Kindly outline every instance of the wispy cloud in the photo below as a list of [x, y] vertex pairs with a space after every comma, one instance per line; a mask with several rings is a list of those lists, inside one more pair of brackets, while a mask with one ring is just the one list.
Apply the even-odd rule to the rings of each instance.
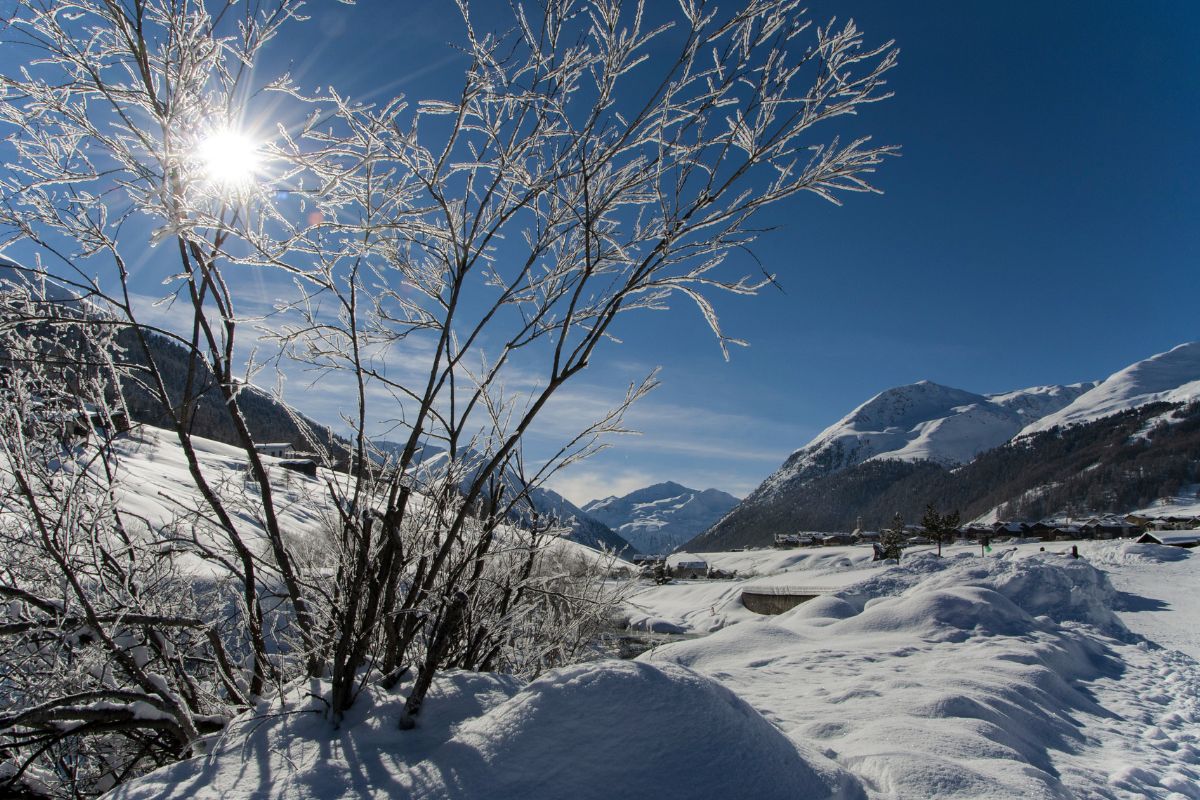
[[[653, 394], [633, 407], [625, 417], [625, 426], [639, 434], [613, 437], [611, 447], [632, 450], [651, 450], [678, 454], [749, 461], [778, 463], [815, 433], [807, 427], [776, 420], [765, 421], [757, 416], [717, 411], [699, 404], [684, 404], [658, 400]], [[534, 440], [555, 440], [572, 435], [616, 406], [622, 400], [615, 387], [593, 387], [561, 391], [543, 411], [536, 424]]]
[[[673, 401], [653, 393], [627, 413], [626, 426], [641, 433], [608, 438], [606, 451], [553, 477], [550, 486], [578, 504], [613, 494], [620, 495], [653, 483], [672, 480], [697, 489], [718, 488], [743, 498], [752, 491], [797, 448], [806, 443], [817, 431], [790, 422], [713, 409], [702, 404]], [[547, 458], [566, 437], [571, 436], [616, 405], [624, 395], [621, 386], [577, 385], [559, 394], [544, 411], [525, 446], [530, 459]]]
[[577, 505], [581, 506], [590, 501], [610, 496], [621, 496], [656, 482], [655, 476], [651, 473], [636, 469], [594, 469], [583, 467], [563, 470], [547, 482], [547, 486]]

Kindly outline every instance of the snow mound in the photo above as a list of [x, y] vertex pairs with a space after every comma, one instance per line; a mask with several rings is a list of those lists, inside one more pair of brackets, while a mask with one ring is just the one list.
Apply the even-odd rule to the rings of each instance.
[[[1135, 640], [1111, 610], [1115, 593], [1105, 574], [1086, 561], [1055, 553], [1014, 553], [999, 557], [915, 555], [845, 590], [815, 599], [783, 614], [730, 626], [708, 637], [666, 645], [640, 657], [643, 661], [677, 663], [719, 678], [797, 741], [818, 747], [864, 782], [873, 797], [1001, 798], [1168, 797], [1171, 788], [1200, 778], [1200, 751], [1193, 746], [1199, 703], [1189, 694], [1150, 688], [1162, 676], [1128, 664], [1145, 662], [1152, 646]], [[1169, 678], [1181, 687], [1200, 685], [1200, 666], [1180, 656]], [[1140, 779], [1148, 789], [1144, 794], [1114, 794], [1114, 787], [1127, 792]], [[1137, 764], [1141, 777], [1113, 767]]]
[[440, 750], [464, 719], [485, 714], [518, 692], [520, 683], [507, 676], [453, 672], [437, 677], [428, 693], [417, 730], [401, 731], [396, 723], [405, 701], [404, 684], [391, 694], [373, 686], [366, 687], [346, 716], [340, 729], [334, 729], [325, 713], [329, 685], [316, 680], [274, 703], [264, 703], [260, 708], [235, 720], [212, 744], [208, 754], [161, 768], [106, 795], [109, 800], [336, 800], [355, 798], [409, 797], [411, 780], [404, 780], [408, 764], [418, 764]]
[[871, 605], [868, 612], [849, 618], [842, 626], [842, 631], [850, 634], [865, 633], [884, 633], [905, 630], [927, 641], [962, 641], [972, 635], [1019, 635], [1029, 630], [1031, 621], [1029, 615], [995, 590], [980, 587], [968, 586], [924, 591], [911, 598], [887, 598]]
[[[749, 705], [715, 681], [680, 666], [609, 661], [554, 670], [521, 689], [510, 678], [470, 673], [450, 673], [437, 679], [414, 731], [402, 732], [395, 726], [405, 696], [372, 688], [362, 694], [339, 731], [333, 729], [314, 700], [297, 698], [236, 722], [208, 755], [161, 769], [111, 794], [113, 800], [187, 797], [202, 800], [338, 800], [356, 798], [484, 798], [506, 800], [710, 797], [865, 799], [858, 782], [826, 758], [798, 747]], [[314, 683], [314, 695], [328, 688]]]
[[[903, 595], [910, 602], [921, 602], [919, 594], [979, 585], [995, 592], [1000, 598], [989, 598], [983, 606], [996, 606], [987, 612], [1008, 617], [1008, 602], [1029, 617], [1047, 617], [1057, 622], [1082, 622], [1119, 636], [1125, 633], [1122, 624], [1111, 610], [1116, 594], [1105, 574], [1084, 559], [1075, 559], [1056, 554], [1039, 553], [1022, 558], [1001, 557], [980, 559], [967, 552], [961, 552], [952, 557], [940, 558], [930, 552], [909, 556], [897, 567], [850, 587], [838, 595], [863, 609], [872, 604]], [[954, 626], [954, 619], [945, 619], [944, 623]], [[964, 619], [963, 628], [974, 627]]]
[[1109, 546], [1096, 546], [1089, 554], [1089, 558], [1099, 564], [1112, 565], [1156, 564], [1182, 561], [1190, 557], [1191, 551], [1185, 548], [1149, 543], [1141, 544], [1126, 541], [1105, 543]]
[[[858, 785], [819, 756], [805, 755], [747, 703], [711, 679], [678, 666], [625, 662], [612, 662], [560, 670], [538, 680], [490, 714], [462, 725], [451, 744], [465, 747], [471, 756], [453, 765], [455, 797], [530, 798], [693, 797], [815, 798], [864, 796]], [[415, 792], [414, 797], [446, 797], [443, 783], [435, 778], [430, 793]], [[564, 758], [564, 754], [587, 754], [586, 759]]]

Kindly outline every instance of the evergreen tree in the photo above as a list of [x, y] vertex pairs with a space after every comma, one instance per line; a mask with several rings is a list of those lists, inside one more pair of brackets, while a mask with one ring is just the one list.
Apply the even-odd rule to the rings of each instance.
[[938, 556], [942, 556], [942, 547], [943, 541], [950, 541], [958, 527], [960, 520], [960, 516], [957, 510], [948, 514], [938, 514], [932, 503], [928, 503], [922, 521], [922, 525], [928, 536], [937, 542], [938, 550]]
[[892, 520], [892, 528], [881, 531], [880, 542], [880, 554], [883, 559], [897, 559], [901, 557], [903, 545], [904, 523], [902, 515], [897, 511]]

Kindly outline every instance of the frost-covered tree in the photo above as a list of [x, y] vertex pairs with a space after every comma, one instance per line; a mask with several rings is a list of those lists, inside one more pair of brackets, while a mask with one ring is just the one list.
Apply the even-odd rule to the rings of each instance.
[[[57, 664], [83, 646], [105, 697], [83, 677], [8, 694], [27, 666], [4, 666], [0, 747], [12, 760], [6, 779], [23, 780], [36, 771], [60, 792], [89, 792], [167, 759], [198, 751], [206, 730], [303, 676], [328, 679], [330, 718], [338, 724], [365, 681], [411, 679], [402, 727], [414, 724], [433, 675], [448, 667], [536, 672], [579, 656], [611, 602], [596, 566], [573, 565], [555, 545], [558, 526], [530, 502], [530, 488], [603, 446], [630, 406], [655, 386], [654, 374], [631, 385], [611, 412], [581, 427], [546, 460], [527, 463], [521, 444], [553, 397], [602, 356], [625, 314], [687, 301], [699, 309], [723, 351], [731, 342], [713, 310], [714, 294], [754, 294], [774, 276], [746, 277], [735, 260], [760, 234], [754, 218], [763, 208], [808, 193], [835, 202], [843, 192], [872, 192], [869, 175], [895, 149], [839, 136], [833, 122], [887, 96], [884, 77], [897, 58], [890, 44], [869, 47], [853, 22], [813, 25], [795, 0], [750, 0], [727, 8], [696, 0], [665, 6], [616, 0], [548, 0], [533, 11], [516, 5], [507, 31], [481, 30], [465, 0], [457, 4], [467, 65], [455, 95], [363, 105], [336, 87], [309, 93], [288, 75], [264, 77], [257, 65], [285, 27], [302, 22], [300, 0], [17, 0], [7, 18], [5, 47], [25, 47], [29, 66], [0, 77], [0, 115], [7, 165], [0, 177], [0, 241], [34, 284], [47, 277], [90, 309], [78, 332], [119, 330], [131, 343], [87, 369], [90, 407], [110, 408], [129, 384], [158, 404], [184, 455], [196, 491], [170, 526], [132, 526], [101, 466], [115, 456], [103, 437], [64, 454], [22, 438], [29, 416], [11, 420], [4, 524], [39, 555], [34, 577], [8, 569], [2, 591], [22, 594], [8, 607], [3, 636], [37, 636], [38, 657]], [[345, 392], [345, 445], [307, 437], [322, 466], [324, 530], [299, 536], [281, 523], [281, 488], [256, 446], [243, 404], [267, 364], [293, 376], [301, 368]], [[200, 389], [217, 392], [246, 461], [246, 480], [232, 487], [206, 470], [190, 431]], [[76, 773], [65, 767], [53, 748], [79, 748], [112, 725], [127, 739], [120, 764], [93, 759]], [[157, 269], [176, 323], [156, 328], [131, 272]], [[155, 336], [171, 340], [187, 354], [183, 393], [169, 389]], [[65, 507], [86, 509], [44, 535], [45, 491], [66, 492]], [[13, 365], [14, 391], [35, 398], [38, 373]], [[276, 306], [265, 314], [249, 287], [275, 286]], [[200, 592], [182, 557], [217, 577]], [[383, 419], [398, 447], [383, 449], [371, 440]], [[46, 485], [23, 487], [20, 470], [43, 471]], [[118, 600], [138, 610], [133, 618], [112, 616]], [[34, 298], [24, 306], [45, 317], [48, 306]], [[129, 562], [124, 572], [108, 572], [113, 557]]]

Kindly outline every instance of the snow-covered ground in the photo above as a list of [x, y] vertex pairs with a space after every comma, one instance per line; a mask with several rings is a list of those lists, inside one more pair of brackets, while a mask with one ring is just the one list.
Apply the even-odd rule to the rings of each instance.
[[[1085, 558], [1076, 561], [1060, 552], [1067, 547], [1025, 544], [980, 559], [975, 548], [952, 548], [942, 560], [928, 554], [907, 555], [902, 564], [776, 617], [745, 621], [706, 638], [662, 646], [641, 657], [653, 663], [679, 663], [718, 678], [799, 742], [824, 744], [824, 752], [859, 778], [870, 797], [1200, 797], [1200, 704], [1200, 666], [1186, 654], [1158, 647], [1129, 632], [1122, 619], [1142, 614], [1135, 599], [1115, 593], [1105, 574]], [[1170, 593], [1184, 596], [1197, 574], [1178, 565], [1198, 560], [1161, 547], [1109, 543], [1088, 546], [1096, 561], [1139, 574], [1143, 587], [1182, 580]], [[1198, 638], [1188, 616], [1161, 620], [1181, 640]], [[1169, 576], [1157, 570], [1175, 566]]]
[[1135, 515], [1151, 519], [1175, 517], [1200, 517], [1200, 485], [1191, 484], [1181, 488], [1178, 494], [1158, 500], [1150, 506], [1131, 512]]
[[[141, 424], [113, 442], [116, 499], [121, 510], [156, 531], [182, 529], [201, 537], [209, 534], [192, 522], [205, 507], [192, 478], [183, 450], [172, 432]], [[323, 536], [335, 524], [336, 512], [330, 498], [329, 484], [340, 486], [339, 494], [347, 494], [347, 474], [321, 468], [315, 478], [283, 468], [280, 458], [261, 457], [270, 477], [278, 516], [284, 535], [298, 538]], [[248, 541], [266, 547], [259, 509], [258, 487], [249, 476], [245, 453], [237, 447], [194, 436], [192, 441], [199, 465], [207, 481], [232, 509], [234, 520]], [[556, 540], [553, 545], [578, 558], [605, 559], [595, 550], [564, 538]], [[186, 554], [176, 564], [197, 575], [212, 572], [212, 564]], [[634, 570], [633, 565], [617, 559], [612, 566]], [[189, 523], [180, 527], [180, 519]]]
[[1131, 631], [1164, 647], [1176, 649], [1200, 661], [1200, 552], [1186, 549], [1128, 542], [1118, 545], [1110, 543], [1088, 543], [1081, 546], [1081, 553], [1106, 572], [1118, 594], [1116, 605], [1118, 615]]
[[[1200, 553], [1126, 542], [1081, 543], [1081, 559], [1069, 557], [1070, 544], [997, 546], [985, 558], [976, 546], [948, 548], [939, 560], [929, 547], [909, 549], [900, 564], [874, 563], [863, 546], [695, 554], [716, 568], [738, 573], [734, 580], [682, 581], [640, 589], [629, 601], [629, 623], [644, 630], [689, 634], [692, 638], [660, 644], [633, 661], [603, 661], [556, 670], [525, 686], [504, 677], [455, 673], [440, 677], [413, 734], [395, 728], [406, 689], [367, 691], [339, 731], [321, 714], [320, 685], [304, 687], [244, 718], [212, 744], [209, 755], [175, 765], [119, 790], [117, 798], [304, 798], [399, 797], [448, 798], [828, 797], [833, 798], [1200, 798], [1200, 597]], [[145, 428], [121, 445], [118, 470], [127, 488], [119, 501], [157, 528], [188, 507], [193, 491], [177, 446], [164, 433]], [[321, 523], [318, 482], [278, 470], [289, 530], [318, 531]], [[779, 616], [760, 617], [741, 606], [742, 590], [821, 592], [822, 596]], [[201, 441], [201, 459], [211, 475], [235, 488], [245, 480], [238, 451]]]
[[627, 603], [628, 615], [627, 624], [632, 629], [666, 634], [709, 633], [734, 623], [759, 617], [741, 604], [741, 594], [746, 588], [759, 587], [772, 592], [795, 588], [818, 588], [823, 591], [832, 591], [864, 579], [880, 565], [871, 563], [872, 552], [869, 547], [832, 547], [800, 550], [756, 550], [688, 555], [681, 558], [701, 558], [713, 568], [737, 574], [734, 580], [709, 580], [677, 581], [661, 586], [646, 586], [634, 594]]
[[[702, 554], [712, 565], [741, 573], [733, 581], [684, 581], [644, 590], [632, 599], [636, 612], [703, 636], [656, 647], [633, 662], [608, 661], [556, 670], [523, 687], [505, 678], [457, 673], [440, 678], [415, 734], [400, 733], [393, 725], [404, 694], [372, 690], [354, 710], [362, 719], [333, 732], [303, 691], [261, 720], [246, 719], [222, 739], [211, 756], [174, 766], [121, 791], [117, 797], [328, 798], [371, 797], [474, 798], [929, 798], [1200, 798], [1200, 630], [1195, 626], [1200, 553], [1126, 542], [1082, 543], [1080, 560], [1069, 557], [1070, 544], [1000, 546], [983, 558], [976, 547], [949, 547], [944, 558], [910, 550], [899, 565], [871, 564], [867, 547]], [[829, 593], [781, 615], [763, 618], [738, 607], [739, 590], [765, 581], [774, 586], [825, 586]]]

